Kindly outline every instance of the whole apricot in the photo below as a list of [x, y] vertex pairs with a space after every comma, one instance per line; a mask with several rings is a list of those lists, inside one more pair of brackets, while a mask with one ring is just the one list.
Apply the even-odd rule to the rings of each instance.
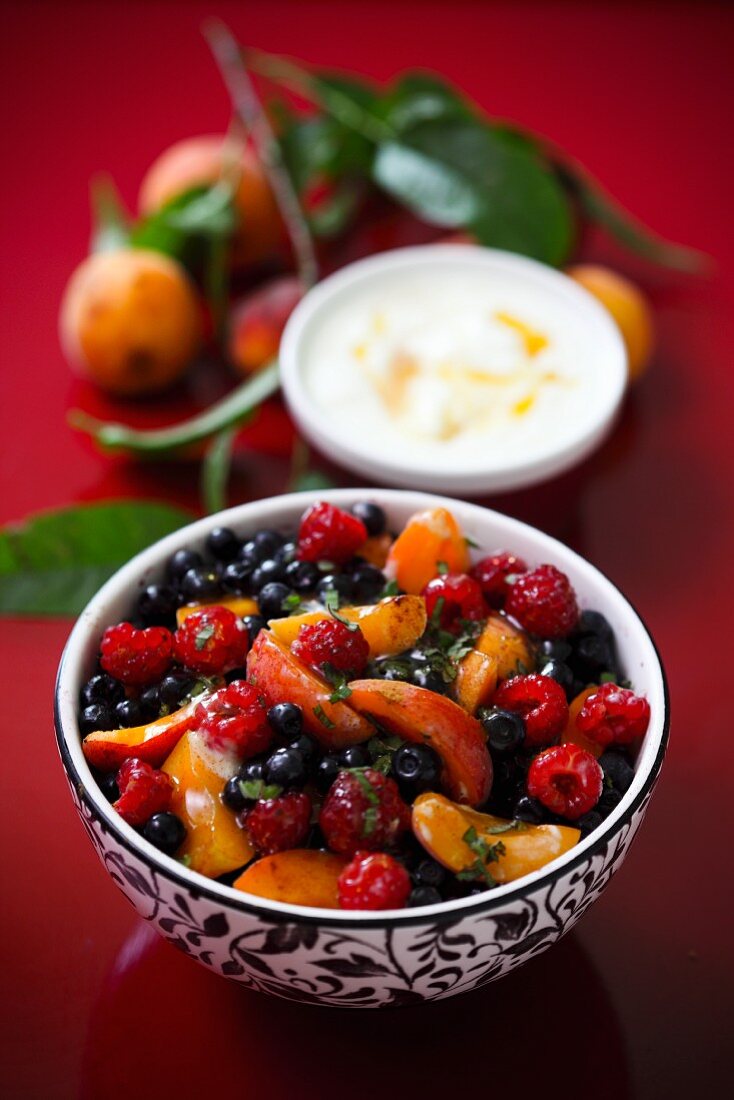
[[266, 176], [254, 152], [242, 143], [220, 135], [205, 135], [182, 140], [165, 150], [153, 163], [144, 177], [139, 193], [139, 207], [142, 214], [151, 215], [173, 198], [197, 186], [208, 186], [220, 181], [230, 168], [240, 174], [234, 199], [239, 219], [233, 250], [233, 262], [238, 266], [257, 263], [276, 252], [283, 239], [282, 225], [277, 205]]
[[627, 350], [629, 380], [634, 383], [644, 372], [649, 362], [654, 344], [654, 325], [652, 309], [648, 300], [639, 288], [628, 279], [614, 271], [599, 265], [577, 265], [567, 269], [567, 274], [592, 294], [609, 312], [619, 328]]
[[304, 294], [301, 282], [295, 276], [283, 276], [275, 279], [242, 298], [232, 309], [229, 326], [228, 352], [233, 365], [245, 376], [258, 370], [277, 355], [282, 334], [289, 316]]
[[71, 277], [64, 292], [60, 314], [61, 343], [69, 361], [104, 390], [117, 395], [140, 396], [163, 390], [181, 377], [200, 346], [202, 335], [202, 316], [195, 289], [184, 269], [172, 259], [153, 251], [123, 249], [93, 254], [81, 263]]

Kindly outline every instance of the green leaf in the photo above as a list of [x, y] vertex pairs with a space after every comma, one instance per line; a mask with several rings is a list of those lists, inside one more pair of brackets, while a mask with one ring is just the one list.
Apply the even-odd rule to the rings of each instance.
[[0, 613], [51, 616], [72, 616], [78, 614], [105, 581], [134, 555], [152, 543], [189, 522], [193, 517], [183, 510], [155, 502], [128, 500], [76, 506], [38, 514], [20, 524], [7, 526], [0, 531]]
[[238, 430], [237, 426], [225, 428], [214, 436], [205, 453], [201, 471], [201, 497], [205, 510], [209, 513], [220, 511], [226, 507], [226, 489], [230, 471], [233, 446]]
[[130, 239], [130, 219], [115, 184], [110, 176], [100, 176], [92, 180], [90, 187], [90, 196], [92, 211], [92, 235], [90, 243], [90, 253], [112, 251], [126, 246]]
[[472, 231], [482, 243], [528, 255], [556, 266], [568, 256], [572, 241], [572, 222], [569, 202], [557, 178], [533, 151], [497, 139], [489, 125], [480, 120], [467, 119], [437, 119], [416, 124], [398, 139], [383, 143], [377, 151], [373, 172], [376, 183], [428, 222], [446, 227], [463, 227]]
[[375, 106], [375, 112], [399, 134], [420, 122], [438, 119], [472, 117], [475, 112], [472, 106], [457, 89], [436, 73], [415, 70], [400, 77]]
[[209, 187], [195, 187], [174, 197], [160, 209], [137, 224], [132, 231], [130, 241], [133, 247], [150, 249], [161, 252], [176, 259], [196, 273], [207, 269], [211, 249], [224, 238], [231, 236], [237, 224], [231, 188], [223, 182]]

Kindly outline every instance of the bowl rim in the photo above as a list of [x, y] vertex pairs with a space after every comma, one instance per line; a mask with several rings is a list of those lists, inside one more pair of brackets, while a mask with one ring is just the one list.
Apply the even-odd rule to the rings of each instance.
[[[606, 309], [591, 293], [564, 273], [523, 255], [468, 243], [438, 243], [397, 248], [349, 263], [311, 288], [291, 313], [281, 339], [279, 356], [283, 394], [291, 414], [310, 443], [323, 450], [327, 443], [329, 455], [348, 469], [406, 489], [473, 494], [508, 491], [540, 483], [558, 475], [578, 464], [601, 444], [610, 431], [623, 400], [627, 378], [627, 353], [620, 331]], [[593, 416], [582, 431], [527, 461], [446, 471], [438, 458], [433, 465], [422, 463], [406, 464], [367, 453], [332, 431], [332, 421], [314, 401], [306, 385], [300, 357], [301, 346], [313, 324], [333, 300], [361, 283], [369, 284], [377, 276], [409, 268], [425, 269], [461, 263], [469, 270], [479, 269], [520, 274], [528, 283], [567, 301], [595, 327], [595, 343], [604, 349], [610, 371], [617, 372], [605, 401], [597, 404]]]
[[[54, 720], [57, 745], [63, 766], [79, 798], [119, 844], [157, 873], [197, 896], [226, 907], [275, 922], [298, 922], [351, 929], [453, 922], [465, 915], [489, 912], [567, 873], [599, 851], [619, 832], [649, 795], [658, 777], [669, 740], [670, 700], [667, 679], [658, 649], [640, 613], [607, 575], [560, 541], [526, 523], [479, 505], [415, 491], [361, 487], [291, 493], [242, 504], [197, 520], [160, 539], [121, 567], [89, 602], [73, 626], [62, 654], [55, 683]], [[406, 910], [347, 911], [309, 907], [262, 898], [235, 890], [195, 872], [155, 848], [116, 814], [99, 789], [81, 751], [81, 740], [76, 718], [77, 694], [68, 695], [66, 680], [72, 659], [79, 663], [93, 629], [99, 629], [94, 614], [112, 595], [137, 582], [146, 569], [153, 569], [180, 546], [204, 539], [211, 528], [226, 523], [256, 523], [263, 510], [301, 513], [310, 503], [324, 499], [343, 506], [361, 499], [373, 499], [382, 504], [403, 503], [408, 496], [414, 507], [439, 506], [464, 509], [463, 526], [467, 513], [489, 514], [516, 531], [523, 531], [558, 549], [608, 584], [640, 628], [655, 660], [654, 674], [660, 678], [662, 713], [656, 747], [646, 766], [646, 773], [634, 795], [628, 798], [636, 783], [599, 827], [566, 853], [534, 872], [473, 897], [460, 898]], [[74, 760], [69, 738], [77, 738], [79, 761]]]

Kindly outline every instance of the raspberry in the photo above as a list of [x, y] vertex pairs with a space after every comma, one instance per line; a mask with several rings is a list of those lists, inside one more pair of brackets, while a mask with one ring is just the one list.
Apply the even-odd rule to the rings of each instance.
[[592, 810], [600, 798], [603, 784], [603, 771], [591, 753], [571, 743], [551, 747], [538, 754], [529, 767], [527, 778], [527, 790], [529, 795], [539, 801], [552, 812], [568, 819], [575, 820]]
[[304, 843], [310, 826], [311, 816], [311, 800], [305, 793], [292, 791], [271, 799], [260, 800], [245, 816], [245, 825], [251, 840], [260, 853], [269, 854], [298, 847]]
[[254, 687], [245, 680], [236, 680], [212, 694], [196, 706], [194, 718], [210, 747], [219, 750], [233, 750], [240, 759], [246, 759], [265, 751], [272, 742], [273, 734], [267, 719], [267, 711]]
[[360, 629], [352, 630], [337, 619], [325, 619], [313, 624], [306, 624], [300, 627], [298, 634], [291, 647], [294, 654], [299, 660], [321, 672], [326, 663], [339, 672], [357, 676], [363, 671], [369, 657], [369, 645]]
[[569, 708], [564, 691], [556, 681], [547, 676], [539, 674], [530, 674], [515, 677], [500, 684], [492, 699], [492, 706], [521, 715], [525, 724], [525, 744], [533, 746], [547, 745], [556, 740], [568, 722]]
[[471, 570], [470, 574], [479, 584], [486, 600], [493, 608], [502, 608], [511, 588], [507, 583], [507, 576], [526, 573], [528, 567], [523, 560], [506, 551], [500, 551], [477, 562]]
[[355, 910], [378, 910], [404, 908], [411, 890], [411, 879], [404, 866], [388, 854], [380, 852], [372, 854], [360, 850], [338, 877], [338, 895], [340, 908]]
[[123, 763], [116, 777], [119, 797], [113, 804], [113, 808], [132, 826], [141, 826], [154, 814], [166, 811], [169, 807], [174, 787], [169, 776], [165, 773], [136, 758], [130, 758]]
[[248, 650], [249, 636], [241, 621], [230, 609], [219, 606], [208, 606], [190, 614], [178, 628], [174, 636], [174, 651], [177, 660], [188, 669], [204, 675], [219, 675], [242, 664]]
[[322, 806], [319, 823], [329, 848], [340, 854], [352, 856], [359, 850], [380, 850], [390, 846], [410, 826], [410, 811], [400, 796], [398, 788], [393, 780], [372, 769], [356, 769], [340, 772], [330, 789]]
[[364, 523], [355, 516], [340, 509], [329, 503], [321, 502], [311, 506], [301, 519], [298, 536], [297, 556], [300, 560], [309, 561], [324, 560], [340, 564], [350, 559], [364, 543], [368, 536]]
[[131, 685], [147, 685], [161, 678], [172, 664], [173, 637], [170, 631], [163, 627], [152, 627], [142, 630], [137, 629], [127, 621], [107, 628], [102, 638], [100, 663], [103, 669], [118, 680]]
[[427, 614], [430, 621], [440, 600], [440, 626], [447, 629], [457, 618], [474, 620], [486, 617], [488, 611], [479, 583], [467, 574], [446, 574], [434, 578], [424, 587], [421, 593], [425, 600]]
[[591, 740], [605, 747], [610, 744], [630, 744], [646, 732], [650, 717], [650, 707], [646, 699], [629, 690], [612, 683], [608, 683], [601, 686], [587, 697], [576, 719], [577, 728]]
[[507, 612], [511, 615], [530, 633], [546, 638], [563, 638], [572, 631], [579, 618], [579, 612], [574, 591], [567, 576], [553, 566], [545, 564], [530, 572], [521, 574], [512, 585], [505, 606]]

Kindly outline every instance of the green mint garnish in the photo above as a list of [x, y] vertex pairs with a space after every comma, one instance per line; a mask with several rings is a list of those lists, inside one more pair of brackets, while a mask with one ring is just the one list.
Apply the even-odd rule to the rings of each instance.
[[264, 800], [276, 798], [282, 793], [283, 788], [275, 784], [266, 784], [264, 780], [259, 779], [257, 780], [245, 780], [239, 782], [239, 788], [244, 798], [248, 800]]
[[477, 549], [480, 548], [480, 544], [468, 535], [464, 537], [465, 544], [471, 548]]
[[290, 615], [299, 610], [301, 606], [301, 598], [296, 592], [291, 593], [282, 600], [281, 607], [283, 611]]
[[440, 628], [441, 618], [445, 604], [445, 598], [442, 596], [437, 599], [429, 623], [429, 628], [433, 630], [437, 630]]
[[449, 573], [449, 566], [445, 561], [441, 560], [436, 563], [438, 575], [442, 576]]
[[383, 597], [390, 597], [398, 595], [400, 591], [397, 581], [393, 579], [386, 583], [382, 593]]
[[602, 673], [599, 678], [600, 684], [616, 683], [616, 677], [614, 673], [606, 671]]
[[180, 862], [184, 867], [189, 868], [191, 867], [192, 860], [190, 855], [187, 853], [177, 858], [179, 863]]
[[336, 686], [334, 690], [329, 697], [329, 701], [332, 703], [336, 703], [349, 698], [352, 693], [351, 689], [345, 681], [344, 682]]
[[353, 633], [359, 630], [359, 626], [357, 622], [351, 621], [337, 611], [336, 608], [332, 607], [327, 604], [327, 608], [332, 617], [346, 627], [349, 631]]
[[215, 632], [215, 628], [213, 624], [209, 623], [201, 627], [196, 634], [195, 639], [195, 647], [197, 651], [203, 650], [208, 640], [212, 638]]
[[313, 708], [313, 714], [321, 723], [326, 729], [334, 729], [336, 724], [326, 715], [321, 704], [319, 704]]
[[472, 825], [463, 835], [462, 839], [477, 857], [471, 865], [458, 873], [456, 877], [465, 881], [470, 881], [476, 879], [481, 879], [490, 887], [495, 886], [496, 882], [488, 868], [488, 864], [498, 860], [500, 856], [505, 854], [505, 848], [501, 841], [494, 844], [488, 844], [478, 833]]
[[367, 777], [364, 773], [364, 769], [355, 768], [353, 769], [345, 769], [355, 776], [369, 804], [364, 814], [362, 828], [362, 836], [367, 837], [377, 828], [380, 802], [380, 798]]
[[335, 563], [327, 560], [321, 560], [316, 563], [319, 570], [320, 571], [327, 574], [333, 571], [335, 567]]

